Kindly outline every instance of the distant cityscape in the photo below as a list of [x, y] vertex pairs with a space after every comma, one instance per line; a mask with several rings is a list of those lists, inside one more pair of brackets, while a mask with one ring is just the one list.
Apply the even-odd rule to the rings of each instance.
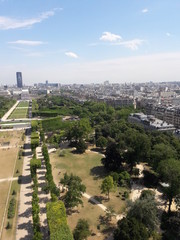
[[141, 108], [145, 110], [146, 114], [154, 116], [161, 120], [170, 124], [173, 124], [176, 128], [180, 128], [180, 82], [164, 82], [156, 83], [152, 82], [127, 84], [111, 83], [108, 80], [101, 84], [97, 83], [89, 84], [67, 84], [51, 83], [47, 80], [43, 83], [37, 83], [32, 86], [24, 86], [23, 81], [22, 72], [16, 72], [16, 78], [17, 82], [16, 85], [12, 86], [5, 85], [0, 87], [0, 96], [11, 97], [15, 99], [29, 100], [39, 95], [48, 95], [46, 94], [58, 95], [58, 94], [72, 99], [79, 102], [84, 102], [88, 100], [93, 100], [99, 102], [103, 102], [114, 107], [130, 106], [134, 105], [134, 108]]

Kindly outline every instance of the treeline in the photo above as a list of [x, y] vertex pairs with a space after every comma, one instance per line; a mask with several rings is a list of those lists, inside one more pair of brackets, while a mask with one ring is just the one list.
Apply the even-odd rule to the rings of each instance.
[[59, 188], [57, 188], [55, 183], [54, 182], [52, 172], [52, 167], [50, 161], [48, 150], [46, 145], [44, 144], [43, 143], [42, 149], [42, 153], [45, 161], [46, 169], [46, 176], [47, 184], [45, 188], [43, 189], [48, 192], [49, 190], [51, 194], [51, 198], [54, 199], [55, 199], [60, 196], [60, 192]]
[[31, 124], [31, 148], [33, 153], [33, 157], [30, 162], [30, 167], [31, 177], [33, 182], [32, 205], [32, 210], [33, 228], [33, 240], [42, 240], [42, 234], [40, 230], [40, 220], [39, 216], [40, 210], [39, 205], [38, 188], [37, 169], [41, 168], [41, 161], [40, 159], [36, 159], [36, 147], [38, 147], [40, 142], [39, 139], [39, 133], [37, 132], [39, 125], [38, 121], [32, 121]]
[[62, 201], [54, 201], [56, 202], [51, 202], [47, 203], [47, 216], [48, 224], [50, 232], [50, 240], [73, 240], [73, 237], [68, 225], [67, 224], [66, 214], [66, 210]]
[[127, 119], [128, 115], [133, 112], [134, 112], [133, 106], [127, 107], [122, 108], [120, 107], [115, 108], [104, 103], [100, 103], [91, 101], [87, 101], [83, 103], [79, 103], [74, 101], [75, 100], [70, 99], [60, 96], [45, 96], [45, 97], [38, 99], [36, 103], [34, 103], [35, 108], [34, 106], [33, 114], [34, 116], [51, 117], [70, 115], [76, 115], [80, 117], [81, 118], [89, 118], [92, 126], [105, 122], [110, 122], [113, 120], [123, 119]]

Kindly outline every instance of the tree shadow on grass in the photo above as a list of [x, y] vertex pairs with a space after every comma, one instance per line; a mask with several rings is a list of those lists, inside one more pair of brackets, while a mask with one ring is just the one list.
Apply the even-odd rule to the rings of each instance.
[[94, 175], [94, 180], [101, 179], [107, 176], [108, 174], [104, 167], [102, 166], [95, 166], [97, 167], [93, 167], [90, 171], [90, 173], [93, 177]]
[[89, 149], [93, 152], [97, 152], [101, 154], [105, 154], [105, 150], [103, 150], [103, 149], [96, 147]]
[[99, 195], [95, 195], [91, 197], [88, 201], [89, 202], [93, 204], [93, 205], [97, 205], [98, 204], [94, 202], [93, 200], [94, 198], [97, 202], [98, 200], [98, 203], [102, 204], [102, 201], [108, 201], [106, 200], [108, 199], [103, 196]]

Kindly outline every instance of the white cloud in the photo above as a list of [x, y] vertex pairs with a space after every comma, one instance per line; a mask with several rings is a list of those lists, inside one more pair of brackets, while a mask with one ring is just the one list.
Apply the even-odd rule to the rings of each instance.
[[71, 52], [65, 52], [65, 55], [69, 57], [77, 59], [78, 57], [79, 56], [75, 53]]
[[48, 11], [40, 14], [40, 16], [35, 18], [23, 19], [16, 19], [8, 17], [0, 16], [0, 30], [16, 29], [23, 28], [29, 28], [34, 25], [34, 24], [39, 23], [48, 18], [54, 15], [55, 14], [55, 10], [51, 10], [53, 11]]
[[41, 45], [46, 43], [41, 41], [37, 41], [23, 40], [16, 40], [18, 41], [7, 42], [10, 44], [27, 45], [28, 46], [38, 46]]
[[114, 45], [121, 45], [125, 46], [125, 47], [130, 49], [133, 50], [137, 50], [138, 49], [140, 45], [143, 45], [141, 44], [145, 41], [141, 39], [132, 39], [134, 40], [122, 41], [115, 43], [112, 44]]
[[149, 11], [146, 7], [144, 10], [143, 8], [141, 12], [143, 13], [147, 13]]
[[114, 42], [122, 39], [123, 38], [119, 35], [114, 34], [110, 32], [103, 32], [102, 36], [100, 38], [101, 42], [102, 41]]

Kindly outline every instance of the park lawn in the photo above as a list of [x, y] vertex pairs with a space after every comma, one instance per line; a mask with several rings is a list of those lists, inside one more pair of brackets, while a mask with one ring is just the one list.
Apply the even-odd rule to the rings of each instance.
[[29, 107], [29, 102], [26, 101], [22, 101], [21, 103], [20, 101], [17, 107]]
[[91, 232], [96, 234], [93, 236], [88, 237], [88, 240], [96, 240], [98, 237], [98, 240], [101, 240], [106, 239], [104, 238], [108, 236], [108, 230], [107, 232], [103, 232], [104, 228], [105, 227], [101, 225], [100, 230], [96, 229], [99, 224], [99, 217], [101, 216], [105, 216], [105, 214], [102, 209], [101, 209], [95, 205], [89, 203], [87, 199], [83, 198], [83, 208], [82, 206], [78, 206], [77, 210], [79, 211], [77, 212], [76, 212], [71, 215], [66, 215], [68, 216], [67, 218], [68, 224], [71, 230], [73, 231], [79, 219], [86, 219], [88, 222], [90, 226], [90, 231], [93, 231]]
[[2, 225], [2, 221], [4, 213], [6, 202], [9, 188], [10, 184], [10, 181], [5, 181], [7, 182], [0, 182], [0, 194], [1, 192], [0, 197], [0, 226]]
[[28, 108], [21, 108], [23, 109], [19, 108], [16, 108], [9, 117], [9, 119], [14, 119], [27, 118], [28, 110]]
[[[7, 218], [7, 214], [6, 216], [5, 225], [6, 227], [8, 222], [11, 224], [12, 228], [7, 230], [7, 229], [4, 230], [2, 235], [2, 239], [7, 240], [5, 239], [11, 240], [15, 240], [16, 228], [17, 224], [18, 212], [18, 208], [20, 197], [20, 189], [21, 185], [19, 181], [17, 180], [13, 180], [12, 183], [11, 187], [9, 200], [8, 203], [8, 207], [10, 202], [13, 196], [16, 200], [16, 210], [14, 218], [10, 219]], [[18, 177], [22, 175], [23, 163], [23, 155], [21, 158], [17, 157], [15, 169], [13, 177]], [[13, 195], [12, 194], [14, 190], [16, 193], [17, 194]], [[18, 169], [18, 173], [17, 171]]]
[[9, 142], [9, 146], [13, 145], [14, 146], [18, 146], [18, 144], [21, 145], [22, 143], [22, 131], [7, 131], [5, 132], [0, 132], [0, 146], [3, 146], [3, 143], [5, 143]]
[[[100, 193], [100, 186], [102, 182], [102, 179], [106, 174], [105, 170], [104, 172], [104, 167], [102, 166], [101, 161], [102, 156], [99, 154], [91, 152], [89, 152], [82, 154], [76, 154], [72, 153], [72, 149], [64, 149], [63, 152], [66, 155], [62, 157], [59, 156], [60, 152], [59, 150], [55, 153], [50, 154], [51, 163], [53, 167], [53, 173], [56, 183], [58, 183], [63, 176], [65, 172], [70, 173], [68, 174], [72, 173], [80, 177], [85, 185], [86, 185], [86, 190], [88, 194], [93, 195], [99, 195]], [[94, 171], [94, 175], [90, 172]], [[61, 172], [60, 174], [59, 176], [59, 172]]]
[[[19, 149], [19, 145], [22, 145], [22, 131], [15, 131], [11, 132], [1, 132], [0, 135], [0, 145], [3, 145], [3, 143], [8, 142], [10, 143], [9, 146], [13, 145], [13, 148], [5, 149], [0, 149], [0, 179], [5, 178], [14, 177], [12, 176], [17, 177], [22, 173], [23, 159], [19, 160], [17, 158]], [[2, 223], [2, 217], [4, 213], [7, 197], [7, 196], [10, 189], [10, 198], [8, 200], [8, 205], [7, 205], [9, 208], [9, 202], [12, 196], [12, 191], [15, 190], [17, 194], [15, 196], [16, 199], [19, 200], [19, 195], [20, 185], [17, 180], [13, 181], [12, 180], [12, 185], [11, 185], [11, 181], [8, 181], [0, 182], [0, 193], [1, 191], [0, 200], [0, 227]], [[6, 240], [7, 239], [14, 239], [16, 226], [16, 219], [18, 218], [14, 217], [14, 218], [7, 221], [7, 215], [4, 224], [2, 239]], [[5, 225], [6, 226], [8, 221], [12, 224], [12, 229], [8, 230], [5, 229]], [[17, 217], [17, 209], [18, 205], [17, 203], [16, 210], [16, 215]], [[16, 173], [16, 172], [18, 168], [19, 173]], [[11, 190], [10, 188], [10, 184], [11, 186]]]
[[86, 187], [86, 191], [89, 195], [93, 196], [103, 204], [108, 207], [112, 206], [117, 214], [121, 213], [125, 210], [126, 204], [119, 192], [122, 194], [127, 189], [123, 188], [118, 188], [113, 192], [110, 193], [110, 201], [107, 201], [107, 197], [103, 194], [101, 194], [100, 186], [104, 178], [107, 174], [102, 164], [101, 165], [101, 160], [102, 156], [96, 152], [92, 152], [88, 151], [83, 154], [76, 154], [72, 153], [72, 149], [63, 149], [64, 156], [59, 157], [60, 149], [55, 153], [50, 154], [50, 157], [54, 179], [57, 185], [65, 172], [69, 173], [73, 173], [81, 178], [83, 183]]
[[[15, 162], [18, 152], [19, 148], [12, 148], [8, 149], [0, 149], [0, 179], [4, 178], [8, 178], [13, 176], [13, 170]], [[1, 199], [1, 195], [0, 197]]]

